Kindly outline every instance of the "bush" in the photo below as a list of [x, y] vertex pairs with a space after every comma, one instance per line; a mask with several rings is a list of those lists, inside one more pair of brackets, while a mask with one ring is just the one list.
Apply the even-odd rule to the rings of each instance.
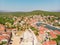
[[54, 40], [58, 43], [56, 44], [58, 45], [58, 44], [60, 41], [60, 34], [59, 36], [58, 34], [56, 39], [51, 39]]
[[6, 41], [2, 41], [2, 44], [6, 44], [7, 42]]
[[34, 30], [35, 35], [38, 35], [38, 30], [31, 26], [30, 28], [31, 28], [33, 32]]

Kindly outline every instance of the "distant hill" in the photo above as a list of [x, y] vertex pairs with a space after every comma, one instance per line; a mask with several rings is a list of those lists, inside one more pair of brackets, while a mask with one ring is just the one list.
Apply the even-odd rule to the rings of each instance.
[[0, 12], [5, 12], [2, 10], [0, 10]]
[[0, 12], [9, 12], [11, 11], [4, 10], [0, 10]]
[[43, 15], [41, 14], [45, 15], [49, 15], [60, 16], [60, 12], [53, 12], [45, 11], [37, 10], [33, 10], [35, 11], [27, 12], [10, 12], [4, 11], [0, 11], [0, 16], [8, 16], [12, 15], [19, 16], [24, 16], [35, 15]]
[[9, 12], [5, 10], [4, 10], [0, 10], [0, 12]]
[[55, 11], [58, 12], [60, 12], [60, 10]]

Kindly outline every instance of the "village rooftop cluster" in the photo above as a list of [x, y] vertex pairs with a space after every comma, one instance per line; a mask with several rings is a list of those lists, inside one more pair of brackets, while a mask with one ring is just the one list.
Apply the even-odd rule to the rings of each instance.
[[[30, 42], [31, 43], [32, 42], [32, 44], [31, 45], [34, 44], [34, 45], [60, 45], [60, 28], [59, 28], [60, 27], [60, 18], [59, 17], [55, 17], [55, 16], [43, 16], [43, 15], [33, 15], [33, 16], [20, 16], [20, 17], [17, 17], [17, 16], [8, 16], [8, 17], [5, 17], [5, 16], [4, 17], [0, 17], [1, 20], [0, 20], [0, 45], [22, 45], [22, 43], [21, 42], [25, 43], [25, 41], [27, 41], [25, 38], [25, 37], [29, 37], [29, 36], [33, 35], [33, 37], [31, 38], [31, 40], [29, 40], [30, 38], [28, 39], [28, 42]], [[48, 28], [50, 25], [52, 28]], [[24, 37], [24, 36], [21, 35], [28, 35]], [[36, 39], [37, 41], [34, 42], [35, 39]], [[30, 35], [30, 33], [32, 34]], [[22, 36], [22, 38], [20, 36]], [[36, 38], [34, 38], [35, 36]], [[28, 34], [25, 33], [28, 33]], [[23, 39], [21, 40], [21, 39]], [[35, 42], [37, 42], [35, 43]], [[14, 43], [16, 43], [14, 44]], [[20, 43], [18, 44], [18, 43]], [[22, 41], [23, 40], [23, 41]], [[32, 41], [31, 41], [32, 40]], [[26, 45], [27, 45], [27, 44]]]

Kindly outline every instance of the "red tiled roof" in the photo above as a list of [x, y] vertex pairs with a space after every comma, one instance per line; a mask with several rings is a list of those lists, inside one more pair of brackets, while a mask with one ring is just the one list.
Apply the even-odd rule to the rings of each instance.
[[57, 35], [52, 31], [50, 31], [50, 34], [52, 38], [57, 38]]
[[44, 30], [42, 30], [38, 32], [40, 33], [38, 34], [44, 34]]
[[48, 30], [48, 29], [41, 26], [39, 28], [39, 32], [40, 34], [44, 34], [45, 32], [44, 31]]
[[56, 45], [57, 44], [56, 41], [51, 40], [49, 41], [43, 42], [43, 45]]
[[52, 31], [50, 31], [50, 34], [52, 38], [57, 38], [57, 35]]
[[45, 43], [44, 41], [42, 45], [50, 45], [49, 41], [46, 41]]
[[6, 35], [4, 36], [5, 35], [0, 35], [0, 40], [7, 39], [11, 38], [10, 37]]
[[41, 27], [40, 25], [39, 30], [46, 30], [44, 31], [48, 30], [48, 29], [42, 26]]
[[5, 26], [1, 24], [0, 25], [0, 31], [1, 31], [5, 30]]
[[1, 35], [0, 38], [0, 40], [5, 39], [4, 36]]
[[55, 42], [57, 41], [52, 40], [48, 41], [51, 42], [49, 43], [53, 45], [58, 43]]
[[59, 35], [60, 35], [60, 31], [56, 30], [54, 32]]

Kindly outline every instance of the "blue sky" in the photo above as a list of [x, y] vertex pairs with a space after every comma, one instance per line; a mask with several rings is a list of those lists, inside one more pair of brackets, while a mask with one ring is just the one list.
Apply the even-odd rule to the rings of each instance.
[[36, 10], [40, 10], [53, 11], [60, 10], [60, 0], [0, 0], [0, 10], [13, 11], [29, 11]]

